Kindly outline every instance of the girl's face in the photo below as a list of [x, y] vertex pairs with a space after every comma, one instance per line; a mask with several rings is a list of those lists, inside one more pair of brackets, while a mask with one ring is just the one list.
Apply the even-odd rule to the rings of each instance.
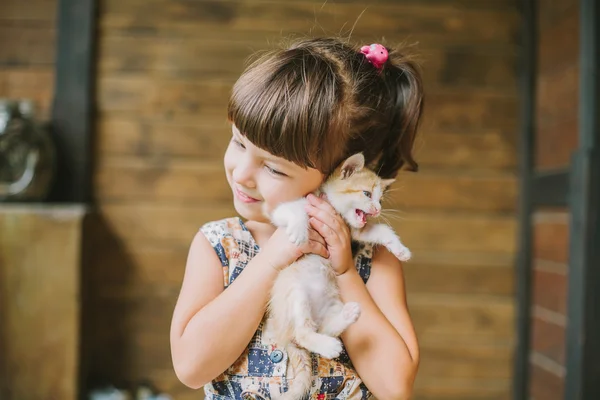
[[239, 215], [248, 220], [259, 222], [269, 222], [263, 212], [265, 210], [270, 213], [278, 204], [299, 198], [317, 189], [321, 184], [324, 178], [322, 173], [316, 169], [310, 168], [305, 169], [291, 162], [279, 157], [275, 157], [266, 151], [255, 146], [232, 125], [232, 139], [226, 151], [224, 158], [224, 163], [227, 179], [232, 189], [235, 208]]

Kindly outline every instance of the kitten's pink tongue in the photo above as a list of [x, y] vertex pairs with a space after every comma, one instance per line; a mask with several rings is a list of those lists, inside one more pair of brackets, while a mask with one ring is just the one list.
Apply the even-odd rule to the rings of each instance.
[[366, 220], [367, 218], [365, 213], [361, 210], [356, 210], [356, 213], [360, 220], [362, 224], [366, 224]]

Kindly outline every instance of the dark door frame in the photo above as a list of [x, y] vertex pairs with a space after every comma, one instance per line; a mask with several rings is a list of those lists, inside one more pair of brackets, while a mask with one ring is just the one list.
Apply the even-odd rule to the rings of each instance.
[[537, 0], [523, 0], [519, 3], [521, 7], [521, 32], [519, 76], [521, 107], [520, 112], [521, 128], [519, 152], [520, 173], [519, 188], [519, 220], [518, 249], [515, 278], [516, 294], [517, 298], [516, 323], [516, 343], [514, 355], [513, 376], [513, 400], [528, 400], [529, 366], [530, 311], [532, 280], [532, 212], [533, 206], [532, 195], [538, 191], [533, 190], [534, 177], [535, 131], [535, 120], [537, 55]]
[[[57, 169], [56, 178], [48, 200], [55, 203], [75, 203], [91, 205], [92, 199], [92, 142], [95, 120], [95, 76], [97, 32], [96, 27], [98, 18], [97, 7], [97, 0], [58, 0], [57, 15], [57, 40], [54, 95], [49, 126], [57, 148]], [[77, 385], [78, 399], [87, 399], [86, 388], [87, 366], [90, 362], [85, 346], [80, 346], [78, 380]], [[85, 310], [87, 299], [87, 278], [85, 266], [81, 270], [81, 309]], [[85, 324], [80, 321], [80, 325], [82, 332]], [[81, 319], [85, 321], [85, 314], [81, 314]], [[80, 336], [80, 344], [84, 336], [83, 332]], [[86, 235], [85, 226], [82, 235]]]
[[522, 116], [521, 153], [519, 250], [517, 269], [517, 297], [518, 305], [516, 326], [517, 342], [514, 360], [513, 395], [515, 400], [527, 400], [529, 396], [530, 319], [532, 282], [532, 211], [536, 206], [567, 207], [570, 212], [567, 326], [566, 331], [566, 357], [565, 400], [591, 400], [600, 399], [600, 73], [600, 4], [595, 0], [580, 0], [580, 67], [579, 96], [579, 148], [573, 153], [570, 167], [558, 171], [539, 173], [534, 170], [535, 128], [535, 87], [537, 67], [537, 2], [526, 0], [521, 2], [523, 19], [521, 80]]
[[94, 124], [95, 94], [95, 55], [97, 12], [97, 0], [59, 0], [57, 10], [57, 41], [54, 96], [51, 111], [50, 128], [57, 147], [57, 168], [55, 182], [49, 196], [49, 202], [74, 203], [89, 203], [91, 199], [91, 184], [92, 136]]

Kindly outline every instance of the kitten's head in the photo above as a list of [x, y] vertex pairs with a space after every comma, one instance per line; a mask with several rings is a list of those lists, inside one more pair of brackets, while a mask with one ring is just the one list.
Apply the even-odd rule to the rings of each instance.
[[385, 189], [394, 182], [394, 179], [382, 179], [374, 172], [364, 166], [364, 156], [360, 152], [347, 159], [336, 169], [322, 186], [322, 190], [326, 195], [330, 203], [352, 228], [360, 229], [364, 227], [369, 216], [378, 216], [381, 211], [381, 201]]

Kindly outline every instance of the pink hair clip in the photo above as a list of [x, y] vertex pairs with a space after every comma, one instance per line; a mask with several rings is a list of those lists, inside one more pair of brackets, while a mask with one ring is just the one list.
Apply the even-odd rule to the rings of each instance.
[[361, 47], [361, 53], [364, 54], [368, 61], [377, 69], [381, 69], [385, 63], [388, 59], [388, 51], [383, 45], [379, 44], [372, 44], [369, 46], [365, 46]]

